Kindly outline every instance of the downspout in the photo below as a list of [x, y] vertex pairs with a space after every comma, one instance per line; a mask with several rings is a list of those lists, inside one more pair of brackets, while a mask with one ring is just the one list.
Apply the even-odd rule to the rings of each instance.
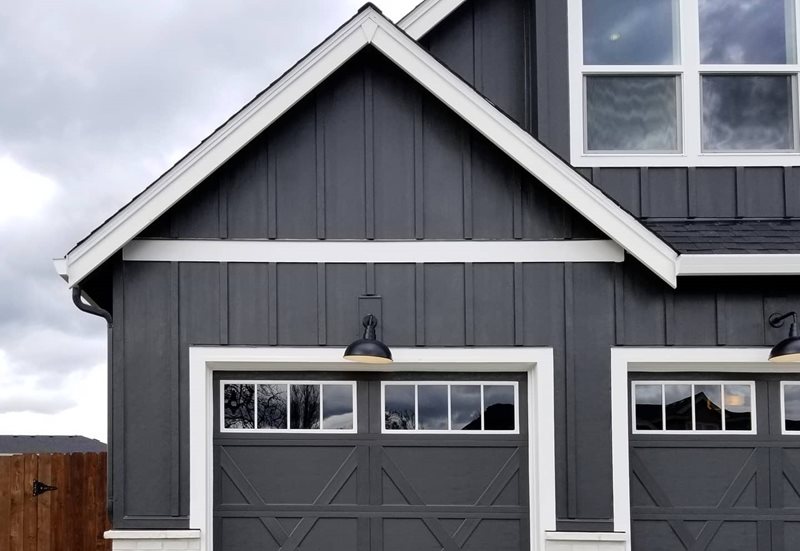
[[107, 413], [108, 417], [107, 470], [107, 512], [110, 519], [113, 515], [113, 488], [112, 467], [113, 463], [111, 459], [113, 426], [112, 419], [113, 402], [112, 397], [113, 388], [112, 381], [113, 365], [112, 346], [113, 320], [112, 315], [107, 311], [95, 305], [88, 304], [82, 300], [82, 290], [77, 285], [72, 288], [72, 298], [73, 302], [78, 309], [87, 313], [104, 318], [107, 323], [107, 352], [108, 356], [107, 360], [108, 394]]

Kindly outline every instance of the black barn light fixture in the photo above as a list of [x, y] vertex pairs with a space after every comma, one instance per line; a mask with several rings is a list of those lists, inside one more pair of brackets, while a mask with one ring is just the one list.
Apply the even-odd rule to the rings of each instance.
[[365, 328], [363, 338], [357, 340], [351, 343], [346, 349], [344, 353], [344, 359], [356, 362], [374, 364], [384, 364], [393, 363], [391, 352], [388, 346], [376, 338], [376, 334], [375, 329], [378, 322], [377, 318], [373, 314], [368, 314], [363, 318], [362, 323]]
[[770, 352], [769, 360], [773, 362], [800, 362], [800, 336], [797, 325], [797, 314], [793, 311], [785, 313], [774, 313], [770, 316], [768, 321], [772, 327], [777, 328], [782, 327], [786, 319], [791, 317], [792, 321], [790, 325], [788, 337], [775, 345]]

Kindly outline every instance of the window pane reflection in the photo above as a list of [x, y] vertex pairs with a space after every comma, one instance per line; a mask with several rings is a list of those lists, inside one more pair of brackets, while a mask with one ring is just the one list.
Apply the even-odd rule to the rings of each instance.
[[722, 430], [721, 385], [695, 385], [695, 426], [696, 430]]
[[752, 430], [751, 413], [751, 389], [749, 385], [730, 385], [726, 384], [724, 387], [725, 393], [725, 422], [726, 430]]
[[258, 418], [258, 429], [287, 429], [287, 384], [260, 384], [257, 386]]
[[415, 389], [414, 385], [387, 385], [384, 390], [385, 394], [385, 428], [389, 430], [413, 430], [415, 427]]
[[692, 430], [692, 397], [691, 384], [669, 384], [664, 387], [666, 422], [666, 430]]
[[635, 385], [635, 396], [636, 426], [637, 430], [662, 430], [663, 426], [662, 417], [662, 385]]
[[515, 410], [514, 387], [510, 385], [484, 385], [484, 430], [514, 430], [515, 426]]
[[607, 65], [648, 64], [672, 64], [678, 62], [678, 9], [676, 0], [583, 0], [583, 23], [584, 63], [588, 65], [603, 64]]
[[348, 430], [353, 429], [353, 387], [350, 385], [328, 384], [323, 384], [323, 415], [322, 428], [327, 430], [331, 429]]
[[478, 385], [453, 385], [451, 388], [451, 426], [453, 430], [481, 430], [481, 387]]
[[587, 134], [587, 146], [589, 151], [675, 151], [679, 149], [678, 124], [677, 76], [591, 76], [586, 78]]
[[254, 397], [255, 389], [254, 385], [250, 384], [226, 384], [224, 387], [224, 427], [234, 429], [250, 429], [254, 428], [255, 410], [255, 401]]
[[713, 64], [783, 64], [793, 61], [792, 48], [788, 45], [794, 41], [791, 23], [792, 12], [790, 0], [699, 0], [700, 31], [700, 55], [702, 63]]
[[423, 430], [448, 430], [448, 389], [446, 385], [420, 385], [418, 388], [418, 402], [419, 428]]
[[290, 413], [292, 429], [318, 429], [320, 424], [320, 385], [306, 384], [290, 384], [291, 400]]
[[788, 384], [784, 386], [784, 404], [785, 426], [785, 431], [800, 431], [800, 385], [792, 384]]
[[787, 75], [719, 75], [721, 76], [702, 76], [703, 126], [703, 150], [709, 151], [762, 150], [790, 150], [795, 148], [792, 100], [793, 78]]

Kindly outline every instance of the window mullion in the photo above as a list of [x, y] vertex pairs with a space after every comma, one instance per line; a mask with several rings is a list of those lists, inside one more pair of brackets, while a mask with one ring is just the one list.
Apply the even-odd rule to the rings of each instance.
[[702, 113], [701, 100], [701, 85], [699, 55], [700, 50], [699, 31], [699, 8], [697, 0], [688, 0], [681, 3], [680, 19], [682, 30], [681, 36], [683, 69], [682, 78], [682, 132], [684, 141], [683, 146], [684, 154], [691, 157], [699, 155], [701, 151]]

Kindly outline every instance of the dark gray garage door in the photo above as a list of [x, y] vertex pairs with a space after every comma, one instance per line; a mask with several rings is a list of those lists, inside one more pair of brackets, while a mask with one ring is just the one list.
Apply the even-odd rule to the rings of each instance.
[[783, 420], [782, 381], [797, 381], [797, 377], [759, 374], [662, 374], [631, 374], [632, 413], [630, 458], [631, 472], [632, 537], [634, 551], [755, 551], [791, 551], [800, 549], [800, 433], [785, 433], [784, 426], [795, 430], [800, 404], [800, 386], [791, 388], [786, 400], [787, 422]]
[[467, 550], [517, 551], [529, 549], [528, 441], [526, 380], [524, 374], [470, 374], [268, 373], [218, 373], [215, 378], [214, 488], [214, 551], [269, 550], [295, 551], [450, 551]]

